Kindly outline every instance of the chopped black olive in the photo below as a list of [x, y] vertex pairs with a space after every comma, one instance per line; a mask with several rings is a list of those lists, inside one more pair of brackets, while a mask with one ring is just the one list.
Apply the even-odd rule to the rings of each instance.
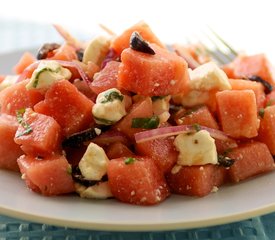
[[107, 181], [108, 179], [107, 175], [104, 175], [101, 180], [97, 181], [98, 180], [88, 180], [84, 178], [80, 171], [79, 167], [75, 167], [73, 168], [72, 169], [72, 177], [75, 182], [79, 183], [84, 186], [87, 187], [88, 187], [98, 184], [96, 183]]
[[232, 166], [234, 164], [235, 160], [228, 157], [224, 155], [218, 155], [218, 161], [219, 165], [220, 165], [227, 168]]
[[247, 78], [251, 81], [260, 82], [264, 87], [265, 88], [265, 92], [266, 94], [270, 93], [273, 89], [272, 85], [268, 82], [264, 80], [260, 77], [255, 75], [252, 76]]
[[83, 49], [80, 49], [76, 50], [77, 57], [80, 62], [82, 62], [84, 53], [84, 50]]
[[130, 47], [134, 50], [145, 53], [153, 55], [155, 54], [155, 51], [149, 46], [148, 42], [145, 41], [139, 33], [135, 31], [136, 32], [133, 32], [130, 38]]
[[62, 146], [65, 147], [79, 147], [85, 142], [90, 140], [94, 138], [98, 135], [96, 132], [95, 128], [91, 128], [77, 133], [70, 136], [66, 139], [63, 141]]
[[53, 51], [54, 50], [59, 48], [60, 46], [59, 44], [55, 43], [47, 43], [45, 44], [38, 50], [37, 57], [38, 60], [46, 59], [48, 55], [48, 53]]

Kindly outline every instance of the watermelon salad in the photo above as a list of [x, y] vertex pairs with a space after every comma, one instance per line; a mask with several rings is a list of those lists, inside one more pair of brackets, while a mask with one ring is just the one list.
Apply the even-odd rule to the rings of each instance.
[[26, 51], [14, 69], [15, 75], [0, 76], [0, 168], [18, 172], [28, 188], [34, 192], [46, 196], [69, 194], [78, 194], [81, 198], [102, 199], [114, 198], [125, 203], [144, 205], [153, 205], [162, 202], [172, 194], [176, 194], [200, 197], [215, 193], [223, 184], [234, 184], [260, 174], [274, 171], [275, 139], [275, 80], [272, 75], [272, 67], [264, 54], [249, 56], [240, 54], [233, 62], [220, 67], [208, 56], [199, 54], [194, 45], [185, 46], [186, 51], [200, 64], [195, 67], [174, 49], [167, 48], [157, 37], [146, 23], [139, 22], [119, 35], [97, 36], [88, 43], [77, 40], [57, 24], [55, 27], [65, 40], [63, 44], [47, 43], [42, 46], [35, 57]]

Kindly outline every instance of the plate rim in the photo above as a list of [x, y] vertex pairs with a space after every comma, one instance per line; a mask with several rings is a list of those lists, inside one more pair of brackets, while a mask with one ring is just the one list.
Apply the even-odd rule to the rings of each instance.
[[[149, 231], [168, 231], [184, 229], [190, 229], [202, 227], [208, 227], [218, 225], [226, 224], [243, 220], [259, 216], [270, 213], [275, 212], [275, 200], [274, 203], [251, 209], [249, 211], [231, 214], [199, 220], [187, 221], [173, 220], [175, 221], [166, 221], [162, 223], [158, 223], [148, 222], [144, 221], [143, 223], [138, 222], [134, 223], [132, 222], [128, 224], [126, 222], [117, 224], [113, 222], [111, 224], [110, 222], [106, 223], [98, 221], [97, 222], [93, 221], [88, 222], [86, 221], [77, 221], [67, 220], [61, 217], [50, 217], [37, 214], [28, 213], [24, 211], [16, 210], [4, 206], [0, 204], [0, 214], [24, 220], [37, 222], [38, 223], [45, 224], [54, 225], [62, 227], [67, 227], [91, 230], [114, 231], [127, 231], [131, 232], [138, 231], [136, 232]], [[22, 49], [10, 51], [11, 52], [0, 53], [0, 58], [14, 54], [20, 55], [26, 51], [34, 52], [34, 48], [29, 49]]]

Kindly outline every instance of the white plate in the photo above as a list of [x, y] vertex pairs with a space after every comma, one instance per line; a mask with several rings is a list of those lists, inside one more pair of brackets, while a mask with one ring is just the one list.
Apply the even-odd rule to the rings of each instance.
[[[115, 200], [87, 200], [74, 196], [44, 197], [32, 192], [28, 190], [18, 174], [2, 170], [0, 170], [0, 213], [14, 217], [49, 224], [89, 229], [104, 230], [137, 231], [168, 230], [177, 229], [201, 227], [233, 222], [268, 213], [275, 211], [275, 193], [274, 189], [275, 179], [275, 174], [272, 173], [254, 178], [239, 184], [221, 187], [219, 191], [202, 198], [196, 198], [173, 195], [164, 202], [156, 206], [151, 206], [147, 207], [130, 205], [121, 203]], [[12, 53], [0, 58], [0, 73], [7, 72], [7, 66], [12, 65], [16, 62], [18, 53]]]

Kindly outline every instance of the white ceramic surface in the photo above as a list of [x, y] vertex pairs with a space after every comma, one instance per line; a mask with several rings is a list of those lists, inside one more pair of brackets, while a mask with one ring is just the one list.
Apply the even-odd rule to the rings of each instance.
[[[104, 230], [137, 231], [168, 230], [209, 226], [237, 221], [263, 214], [269, 213], [275, 210], [275, 174], [272, 173], [254, 178], [239, 184], [221, 187], [217, 193], [213, 193], [203, 198], [196, 198], [173, 195], [164, 202], [156, 206], [151, 206], [147, 207], [124, 204], [114, 200], [87, 200], [74, 196], [44, 197], [32, 192], [28, 190], [18, 174], [2, 170], [0, 170], [0, 214], [3, 214], [32, 221], [57, 225], [89, 229]], [[15, 58], [21, 53], [13, 53], [0, 57], [0, 73], [9, 72], [7, 68], [16, 62]]]

